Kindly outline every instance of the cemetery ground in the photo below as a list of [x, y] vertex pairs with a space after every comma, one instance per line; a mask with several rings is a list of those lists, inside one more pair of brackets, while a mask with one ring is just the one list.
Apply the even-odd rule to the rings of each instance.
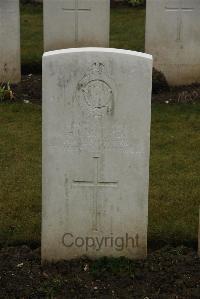
[[104, 259], [94, 262], [83, 259], [76, 261], [60, 263], [41, 267], [40, 262], [41, 179], [41, 105], [33, 103], [26, 104], [21, 102], [12, 104], [6, 103], [0, 105], [0, 161], [1, 165], [0, 182], [1, 213], [0, 228], [0, 239], [2, 249], [0, 253], [0, 298], [9, 298], [13, 295], [20, 297], [41, 298], [47, 296], [55, 296], [62, 299], [65, 293], [70, 297], [94, 298], [104, 296], [123, 298], [131, 297], [142, 298], [199, 298], [200, 261], [196, 254], [197, 246], [197, 230], [200, 187], [198, 174], [199, 168], [199, 150], [200, 144], [199, 133], [200, 123], [199, 116], [200, 104], [174, 104], [156, 103], [152, 105], [151, 155], [149, 209], [149, 255], [147, 261], [129, 261], [125, 259]]
[[[24, 73], [39, 73], [33, 75], [24, 75], [22, 83], [17, 86], [12, 87], [15, 95], [14, 103], [5, 102], [0, 104], [0, 209], [2, 217], [0, 219], [0, 298], [146, 298], [200, 298], [200, 260], [197, 256], [198, 214], [200, 187], [199, 171], [200, 167], [199, 151], [200, 145], [200, 86], [183, 87], [166, 90], [154, 81], [154, 92], [152, 100], [151, 152], [150, 167], [148, 254], [147, 261], [130, 261], [124, 258], [116, 259], [109, 259], [105, 258], [95, 261], [91, 261], [86, 258], [80, 260], [40, 266], [41, 199], [41, 75], [42, 33], [42, 13], [41, 6], [22, 6], [22, 60]], [[143, 51], [144, 45], [144, 9], [117, 8], [112, 11], [111, 22], [111, 47], [125, 48]], [[130, 36], [134, 36], [131, 41]]]

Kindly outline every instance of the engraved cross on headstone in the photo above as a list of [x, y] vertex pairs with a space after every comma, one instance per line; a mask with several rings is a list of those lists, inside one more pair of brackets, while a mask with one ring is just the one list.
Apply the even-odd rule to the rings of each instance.
[[168, 12], [176, 12], [177, 14], [177, 34], [176, 41], [179, 42], [181, 41], [182, 37], [182, 25], [183, 27], [182, 21], [182, 17], [183, 13], [187, 12], [191, 12], [195, 9], [192, 7], [184, 7], [182, 3], [182, 0], [180, 0], [178, 6], [177, 4], [173, 6], [171, 5], [165, 7], [165, 10]]
[[100, 157], [96, 157], [98, 156], [94, 157], [93, 158], [95, 165], [94, 176], [94, 180], [91, 181], [87, 180], [73, 180], [73, 186], [80, 187], [85, 187], [92, 188], [93, 190], [94, 211], [95, 215], [94, 214], [93, 230], [98, 231], [98, 221], [100, 213], [98, 210], [98, 189], [103, 187], [106, 188], [106, 187], [115, 188], [118, 186], [118, 182], [114, 181], [109, 181], [107, 182], [99, 178], [99, 161]]
[[91, 8], [79, 8], [79, 0], [74, 0], [74, 8], [67, 8], [63, 7], [62, 10], [66, 12], [73, 12], [75, 15], [75, 42], [78, 42], [79, 36], [78, 32], [79, 20], [79, 13], [84, 12], [92, 11], [91, 10]]

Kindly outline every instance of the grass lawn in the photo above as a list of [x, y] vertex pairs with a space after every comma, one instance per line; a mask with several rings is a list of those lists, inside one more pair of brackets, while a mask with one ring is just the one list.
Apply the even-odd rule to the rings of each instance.
[[[198, 211], [200, 188], [200, 178], [199, 174], [200, 164], [199, 154], [200, 144], [200, 136], [199, 132], [200, 124], [200, 105], [175, 105], [153, 104], [152, 111], [151, 152], [150, 175], [149, 214], [149, 239], [181, 243], [186, 241], [191, 242], [197, 241]], [[7, 244], [40, 242], [41, 208], [41, 109], [40, 105], [26, 104], [0, 104], [0, 111], [0, 194], [0, 211], [2, 216], [0, 220], [0, 243]]]
[[[21, 5], [21, 36], [22, 58], [22, 69], [24, 73], [30, 72], [35, 73], [41, 70], [41, 59], [43, 51], [43, 29], [42, 10], [42, 6], [40, 5], [35, 6], [31, 5]], [[111, 23], [110, 46], [112, 47], [135, 50], [138, 51], [144, 51], [145, 15], [145, 10], [143, 9], [120, 8], [116, 8], [111, 10]]]
[[29, 72], [34, 73], [41, 72], [41, 63], [43, 51], [43, 26], [42, 9], [41, 5], [32, 6], [34, 5], [21, 5], [21, 52], [22, 68], [22, 72], [25, 73]]
[[3, 103], [0, 107], [0, 170], [0, 212], [2, 217], [0, 219], [0, 243], [20, 241], [25, 242], [31, 240], [39, 240], [41, 209], [41, 107], [36, 105], [23, 105], [17, 104], [11, 105]]

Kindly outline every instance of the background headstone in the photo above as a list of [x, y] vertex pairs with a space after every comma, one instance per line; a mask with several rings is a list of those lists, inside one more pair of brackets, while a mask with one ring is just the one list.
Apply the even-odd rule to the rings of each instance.
[[154, 59], [154, 67], [165, 75], [169, 84], [174, 85], [180, 85], [189, 84], [197, 82], [200, 82], [200, 29], [200, 0], [147, 0], [146, 17], [146, 52], [152, 54]]
[[110, 23], [110, 0], [55, 0], [44, 0], [44, 47], [45, 51], [68, 48], [89, 46], [102, 47], [108, 47], [109, 43]]
[[20, 53], [20, 23], [19, 4], [19, 0], [1, 0], [0, 3], [0, 82], [7, 82], [16, 83], [20, 81], [21, 77]]
[[50, 52], [45, 54], [43, 58], [43, 203], [42, 236], [42, 260], [55, 260], [75, 258], [84, 255], [94, 258], [102, 256], [126, 256], [130, 258], [142, 258], [146, 256], [147, 246], [148, 190], [151, 98], [152, 59], [150, 55], [123, 50], [94, 48], [82, 48]]

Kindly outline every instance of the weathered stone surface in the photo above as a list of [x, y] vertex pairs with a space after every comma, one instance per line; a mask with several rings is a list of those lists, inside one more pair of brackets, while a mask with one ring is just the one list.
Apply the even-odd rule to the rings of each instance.
[[153, 55], [155, 68], [164, 73], [168, 82], [172, 85], [179, 85], [200, 82], [200, 56], [199, 52], [200, 46], [200, 0], [147, 0], [146, 19], [146, 52]]
[[19, 4], [19, 0], [1, 0], [0, 3], [0, 82], [6, 82], [10, 81], [12, 83], [16, 83], [20, 81], [21, 77], [20, 54], [20, 27]]
[[110, 0], [55, 0], [44, 0], [44, 45], [45, 51], [68, 48], [89, 46], [102, 47], [107, 47], [109, 44], [110, 10]]
[[142, 258], [146, 256], [147, 246], [148, 188], [150, 127], [152, 60], [150, 55], [129, 51], [113, 49], [93, 48], [83, 48], [49, 52], [43, 56], [43, 208], [42, 231], [42, 260], [52, 260], [69, 259], [86, 255], [92, 258], [103, 256], [126, 256], [130, 258]]

